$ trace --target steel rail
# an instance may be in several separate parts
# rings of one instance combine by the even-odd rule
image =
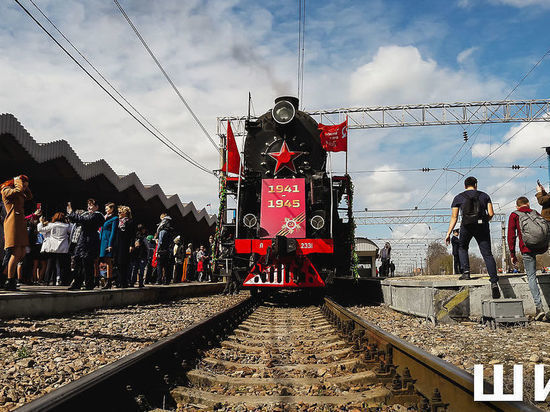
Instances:
[[[231,327],[235,326],[247,317],[257,304],[257,299],[251,297],[211,317],[189,327],[93,372],[43,396],[17,409],[21,412],[66,411],[100,411],[104,412],[117,411],[142,411],[176,406],[170,394],[171,385],[181,377],[185,368],[190,366],[191,362],[199,356],[198,351],[213,344],[230,331]]]
[[[387,373],[396,373],[402,376],[405,368],[409,369],[411,377],[415,380],[414,387],[430,400],[432,396],[432,409],[435,405],[432,394],[436,388],[441,395],[441,407],[447,404],[447,412],[479,411],[530,412],[541,411],[540,409],[524,402],[474,402],[474,380],[473,375],[381,329],[343,307],[329,298],[325,298],[326,311],[344,332],[358,337],[362,335],[362,344],[366,344],[371,348],[370,352],[380,359],[381,363]],[[493,393],[493,389],[491,384],[484,382],[484,393]]]

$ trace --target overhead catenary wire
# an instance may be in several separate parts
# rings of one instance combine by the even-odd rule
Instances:
[[[516,136],[532,122],[527,122],[507,139],[506,139],[494,149],[492,150],[474,166],[469,169],[465,174],[467,174],[478,166],[486,159],[496,152],[508,142]],[[454,183],[452,187],[445,192],[434,204],[427,213],[422,216],[415,222],[414,221],[409,229],[398,241],[404,240],[406,235],[419,223],[422,218],[426,216],[429,212],[431,210],[458,184],[462,179],[461,177]]]
[[[210,170],[203,166],[192,158],[192,157],[181,149],[171,140],[148,120],[125,96],[121,94],[109,80],[104,76],[74,44],[41,9],[33,0],[29,0],[38,11],[79,55],[107,85],[135,111],[139,116],[142,119],[154,130],[159,134],[169,143],[184,156],[186,157],[186,160],[202,170],[210,172]]]
[[[194,112],[179,90],[176,86],[159,61],[128,15],[117,0],[113,0],[115,4],[140,41],[156,64],[181,101],[185,106],[193,118],[217,152],[221,153],[223,149],[218,146],[208,132]]]
[[[489,154],[482,158],[475,166],[470,168],[466,174],[477,167],[490,156],[524,129],[532,121],[527,122],[507,139],[502,142],[496,149],[490,151]],[[504,100],[510,97],[510,96],[530,74],[544,59],[544,58],[550,54],[550,48],[543,55],[531,68],[517,83],[507,95]],[[437,205],[458,183],[462,179],[459,179],[433,206]],[[472,135],[476,135],[470,146],[472,149],[479,131],[484,124],[480,124]],[[412,225],[402,238],[397,240],[399,241],[403,240],[408,233],[415,227],[418,221],[412,224]],[[458,151],[453,157],[454,158],[463,148],[466,142],[466,140],[461,146]],[[435,184],[427,191],[429,193]],[[426,196],[425,194],[421,201],[422,202]],[[436,181],[437,182],[442,175],[440,175]],[[458,161],[460,162],[464,157],[464,156]],[[446,167],[448,168],[448,163]]]
[[[507,100],[523,82],[542,62],[550,53],[550,49],[548,49],[542,56],[525,74],[514,86],[508,93],[503,100]],[[471,135],[471,137],[474,137],[470,145],[470,149],[472,149],[479,135],[478,131],[479,132],[483,124],[480,124],[476,129]],[[459,163],[466,155],[466,154],[459,159]]]
[[[520,174],[524,172],[529,166],[528,167],[520,170],[513,176],[508,179],[507,181],[502,184],[490,194],[491,196],[494,194],[509,183],[510,181],[514,179]],[[547,154],[544,153],[531,162],[531,164],[535,163]]]
[[[376,173],[388,173],[411,172],[427,172],[445,170],[443,171],[470,170],[466,167],[440,168],[435,168],[425,167],[427,168],[403,169],[381,169],[349,171],[348,170],[348,174]],[[541,169],[548,169],[548,166],[543,165],[531,166],[512,165],[510,166],[496,166],[478,166],[477,169],[528,169],[526,168],[532,169],[536,168]],[[336,173],[344,173],[340,171]]]
[[[201,165],[180,149],[167,142],[160,137],[150,128],[124,105],[81,64],[34,16],[19,0],[14,0],[31,19],[46,33],[48,37],[58,45],[69,58],[75,62],[79,67],[81,69],[113,100],[125,111],[144,128],[158,140],[183,159],[203,171],[214,176],[214,172]]]

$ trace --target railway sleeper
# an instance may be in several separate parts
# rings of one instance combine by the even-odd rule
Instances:
[[[278,335],[277,338],[279,339],[283,338],[295,341],[300,341],[306,343],[311,342],[315,342],[324,343],[339,340],[339,337],[329,332],[319,335],[315,338],[308,337],[308,334],[303,334],[295,332],[290,332],[285,335]],[[231,339],[235,337],[243,338],[256,339],[269,339],[269,333],[257,333],[243,330],[239,329],[234,329],[234,335],[228,335],[226,339]]]
[[[352,386],[363,385],[371,385],[379,383],[376,373],[370,370],[364,371],[342,376],[333,376],[328,378],[318,377],[265,378],[261,377],[235,377],[222,374],[212,373],[201,370],[193,370],[188,373],[189,382],[197,386],[204,387],[208,387],[218,385],[225,387],[263,387],[263,388],[280,386],[281,385],[295,388],[315,385],[319,386],[324,385],[335,385],[344,389],[348,389]],[[319,365],[324,372],[327,372],[323,365]]]
[[[223,395],[191,388],[178,387],[170,392],[178,404],[200,403],[209,407],[217,407],[243,405],[250,407],[261,408],[267,406],[283,405],[287,406],[294,405],[332,405],[361,404],[367,407],[374,407],[386,403],[391,397],[391,391],[382,387],[378,387],[359,392],[331,396],[315,395],[267,395],[263,396],[249,395]]]
[[[337,337],[328,338],[321,340],[306,340],[299,338],[288,336],[282,337],[274,335],[269,335],[264,338],[266,343],[265,346],[269,349],[276,349],[279,351],[291,351],[295,346],[299,345],[301,349],[303,348],[317,351],[322,344],[322,349],[337,347],[349,346],[348,344]],[[255,346],[254,342],[241,336],[232,335],[227,338],[226,342],[228,342]]]
[[[250,370],[261,374],[266,371],[281,373],[296,371],[316,371],[320,368],[323,368],[332,373],[338,369],[343,370],[351,370],[363,362],[358,358],[347,359],[329,363],[319,364],[315,363],[309,364],[279,364],[275,361],[271,362],[270,367],[264,364],[246,363],[228,361],[210,357],[206,357],[201,361],[212,366],[220,366],[231,372],[239,370]]]
[[[240,351],[244,354],[255,353],[262,353],[279,354],[286,348],[267,348],[264,346],[260,346],[246,345],[229,341],[225,341],[221,343],[222,348]],[[330,357],[337,357],[341,358],[353,353],[352,348],[346,346],[344,348],[326,351],[321,351],[321,348],[312,348],[311,351],[303,352],[304,355],[312,354],[318,359],[322,359]],[[288,348],[289,351],[293,348]],[[277,350],[276,353],[273,349]]]

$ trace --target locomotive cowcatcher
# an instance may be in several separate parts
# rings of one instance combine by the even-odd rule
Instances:
[[[351,259],[353,220],[339,218],[338,205],[343,202],[350,218],[351,214],[351,183],[349,175],[333,176],[327,168],[327,153],[322,146],[317,122],[308,114],[298,109],[298,99],[293,97],[276,98],[274,107],[256,120],[245,120],[244,162],[238,161],[238,174],[232,177],[227,174],[225,166],[222,170],[222,190],[227,190],[227,194],[234,196],[236,205],[233,219],[227,219],[226,212],[221,219],[220,231],[222,248],[220,263],[247,288],[321,288],[330,284],[335,276],[349,276]],[[236,145],[229,125],[224,162],[226,166],[229,157],[238,155]]]

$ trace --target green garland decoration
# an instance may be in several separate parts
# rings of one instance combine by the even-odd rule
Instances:
[[[354,219],[352,210],[353,209],[354,186],[349,174],[346,174],[347,181],[348,185],[348,193],[347,200],[348,210],[347,212],[348,216],[348,220],[350,228],[349,235],[350,236],[349,241],[352,248],[351,254],[350,265],[350,270],[355,280],[359,280],[358,263],[358,257],[356,252],[355,237],[356,224]]]
[[[221,232],[223,224],[223,217],[225,212],[227,201],[227,179],[224,175],[221,180],[221,185],[219,195],[219,207],[218,218],[214,237],[214,241],[212,245],[211,255],[213,256],[212,263],[213,268],[216,268],[216,263],[219,258],[219,249],[218,245],[220,244],[221,240]]]

